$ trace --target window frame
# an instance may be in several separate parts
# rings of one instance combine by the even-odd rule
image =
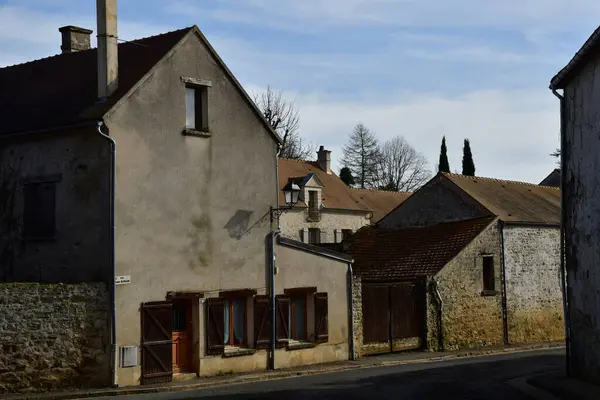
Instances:
[[[191,135],[204,136],[210,134],[210,127],[208,115],[208,106],[209,101],[208,88],[211,86],[209,81],[197,80],[190,78],[182,78],[185,84],[184,89],[185,113],[185,122],[184,133]],[[188,100],[188,94],[191,89],[194,94],[194,99],[193,112],[194,110],[193,126],[188,125],[188,109],[189,105]]]
[[[23,195],[22,202],[23,211],[22,212],[22,226],[21,235],[24,240],[31,241],[55,240],[57,235],[57,202],[58,184],[62,179],[61,174],[40,176],[22,179],[20,184]],[[30,202],[28,200],[28,187],[35,186],[37,196],[39,196],[39,189],[52,188],[52,216],[51,227],[45,230],[28,227],[32,223],[28,211]],[[41,200],[38,198],[33,199],[37,209]],[[49,207],[42,206],[45,211]]]
[[[289,339],[301,342],[305,342],[308,341],[308,292],[301,292],[299,293],[294,293],[288,295],[290,303],[289,318]],[[301,339],[297,333],[296,319],[296,306],[295,301],[301,298],[304,302],[304,314],[303,312],[304,328],[303,336]]]
[[[225,322],[225,316],[228,311],[229,315],[228,334],[229,338],[226,342],[225,338],[226,331],[224,325],[223,338],[223,343],[225,347],[229,347],[248,348],[248,325],[247,321],[248,315],[248,300],[247,296],[239,295],[235,295],[222,295],[220,297],[224,303],[223,308],[224,312],[223,317]],[[242,300],[243,320],[243,326],[242,343],[238,344],[234,343],[235,339],[234,332],[234,324],[235,318],[233,318],[234,314],[234,302],[237,300]]]
[[[321,242],[321,230],[318,228],[308,228],[308,244],[320,244]],[[316,241],[312,241],[312,236],[315,231],[316,233]]]
[[[313,189],[308,189],[308,210],[307,208],[308,216],[308,221],[320,221],[320,213],[319,194],[319,190]]]
[[[492,296],[497,294],[496,285],[495,269],[494,266],[495,261],[493,255],[482,255],[481,260],[482,282],[482,295],[487,296]]]

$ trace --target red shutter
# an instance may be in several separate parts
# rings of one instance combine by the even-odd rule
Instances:
[[[289,339],[289,321],[290,299],[286,296],[280,295],[276,297],[276,347],[284,347],[286,343],[285,341],[279,341],[282,339]]]
[[[315,293],[314,299],[315,313],[315,342],[319,343],[323,343],[328,341],[328,293]]]
[[[270,342],[271,328],[271,319],[269,313],[270,303],[269,296],[255,296],[254,301],[254,338],[255,348],[260,349],[268,348]]]
[[[224,350],[224,300],[220,298],[208,298],[206,303],[207,325],[207,354],[212,355],[216,355],[223,354]]]

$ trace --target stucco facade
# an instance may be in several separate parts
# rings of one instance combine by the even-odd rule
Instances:
[[[561,103],[562,108],[562,156],[564,225],[568,315],[568,324],[570,331],[568,347],[570,369],[573,374],[600,382],[600,291],[600,271],[597,266],[600,252],[600,238],[598,234],[598,227],[600,223],[600,178],[597,172],[597,166],[599,162],[600,141],[597,134],[600,128],[600,116],[597,111],[600,100],[600,83],[596,78],[600,71],[600,57],[594,54],[576,64],[581,66],[568,81],[560,84],[556,89],[564,88],[564,99]]]
[[[560,266],[560,229],[556,227],[534,227],[507,225],[503,228],[504,248],[504,256],[506,283],[508,338],[510,343],[553,341],[564,340],[564,326]]]

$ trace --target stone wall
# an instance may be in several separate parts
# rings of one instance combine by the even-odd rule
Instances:
[[[361,351],[363,344],[363,324],[362,301],[362,279],[358,276],[354,276],[353,287],[352,299],[353,309],[353,326],[354,342],[355,358],[357,359],[362,356]]]
[[[442,326],[444,350],[452,350],[503,344],[504,340],[501,296],[502,290],[499,238],[497,224],[494,223],[480,234],[437,274],[435,278],[439,284],[439,291],[443,301],[443,311]],[[483,255],[494,257],[495,284],[496,291],[492,293],[483,293]],[[433,304],[430,308],[431,316],[427,321],[431,324],[435,318]],[[428,341],[431,345],[437,343],[437,339],[429,336]]]
[[[74,284],[70,285],[58,284],[9,283],[0,285],[0,393],[23,392],[68,388],[97,387],[105,386],[110,383],[109,308],[108,292],[105,284],[99,283]]]
[[[366,217],[367,213],[354,212],[350,211],[346,212],[326,211],[322,211],[320,221],[316,222],[310,222],[306,221],[306,212],[303,210],[293,210],[282,214],[280,218],[280,227],[283,236],[296,240],[301,240],[300,231],[306,228],[317,228],[325,231],[325,237],[322,236],[322,242],[327,243],[335,243],[335,237],[334,230],[350,229],[354,232],[363,227],[370,224],[370,220]]]
[[[534,342],[560,340],[564,340],[564,327],[560,270],[560,229],[551,227],[520,227],[508,225],[504,230],[505,266],[507,302],[508,337],[510,343]]]

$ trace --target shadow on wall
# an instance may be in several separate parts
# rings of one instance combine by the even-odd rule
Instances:
[[[250,218],[254,211],[242,210],[237,210],[224,227],[228,231],[230,238],[233,238],[239,241],[248,229]]]

